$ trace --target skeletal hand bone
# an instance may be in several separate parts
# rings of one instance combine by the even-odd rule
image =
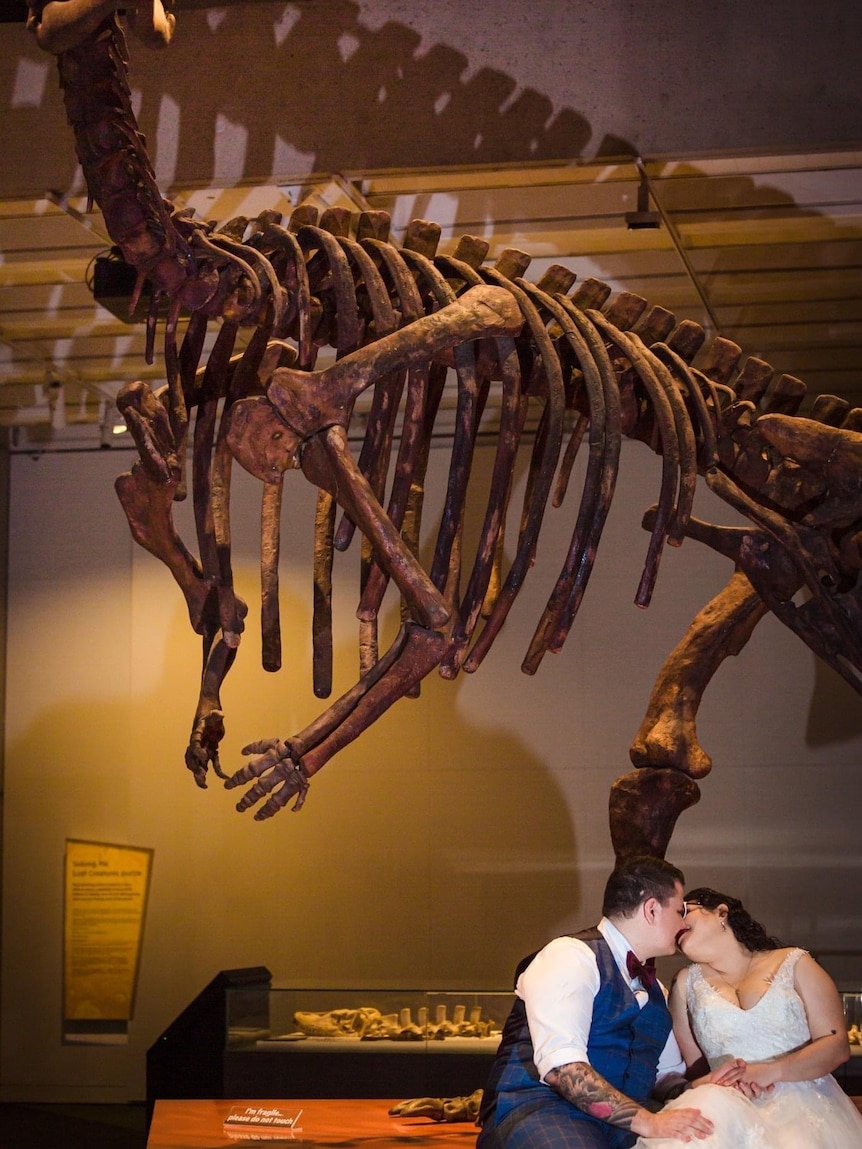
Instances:
[[[237,809],[243,811],[265,798],[265,804],[256,814],[257,820],[262,820],[278,812],[296,795],[293,811],[301,810],[310,786],[300,764],[294,761],[290,746],[277,739],[256,741],[242,749],[242,755],[253,755],[249,762],[225,780],[225,788],[230,789],[256,778],[265,777],[249,789],[237,805]]]
[[[218,777],[223,779],[227,777],[221,770],[218,752],[218,747],[225,734],[223,713],[219,710],[211,710],[200,717],[195,723],[185,755],[186,766],[193,774],[196,782],[202,788],[206,788],[206,778],[210,765]]]

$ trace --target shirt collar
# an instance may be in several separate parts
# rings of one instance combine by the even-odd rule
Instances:
[[[630,943],[613,923],[604,916],[598,924],[598,929],[608,944],[615,962],[626,981],[631,985],[632,979],[626,967],[626,956],[631,948]]]

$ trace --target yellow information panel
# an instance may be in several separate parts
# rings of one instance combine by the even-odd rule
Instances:
[[[65,858],[64,987],[64,1018],[68,1021],[126,1021],[132,1019],[153,851],[149,849],[67,839]]]

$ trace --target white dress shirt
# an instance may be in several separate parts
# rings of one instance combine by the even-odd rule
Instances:
[[[534,1060],[542,1081],[551,1070],[572,1062],[589,1062],[587,1050],[594,1000],[600,989],[600,979],[596,954],[586,943],[571,937],[559,937],[547,944],[519,976],[515,992],[524,1002],[534,1050]],[[598,926],[623,977],[630,986],[641,1008],[646,1004],[649,996],[638,978],[632,979],[626,968],[626,955],[631,947],[625,938],[608,919],[602,918]],[[659,1059],[657,1080],[668,1073],[685,1074],[685,1064],[672,1031]]]

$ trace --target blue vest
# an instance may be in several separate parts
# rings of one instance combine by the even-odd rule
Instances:
[[[589,1064],[613,1086],[640,1104],[647,1102],[655,1083],[658,1062],[671,1030],[671,1021],[662,990],[656,982],[650,990],[648,1002],[641,1009],[627,981],[621,975],[607,943],[597,929],[591,929],[572,936],[586,943],[596,955],[600,978],[600,989],[594,1001],[587,1051]],[[483,1125],[495,1125],[522,1106],[538,1107],[548,1095],[548,1087],[540,1081],[523,1001],[518,997],[508,1017],[483,1099],[479,1121]],[[534,953],[521,962],[516,972],[516,980],[534,958]],[[591,1119],[577,1107],[572,1106],[572,1117]]]

